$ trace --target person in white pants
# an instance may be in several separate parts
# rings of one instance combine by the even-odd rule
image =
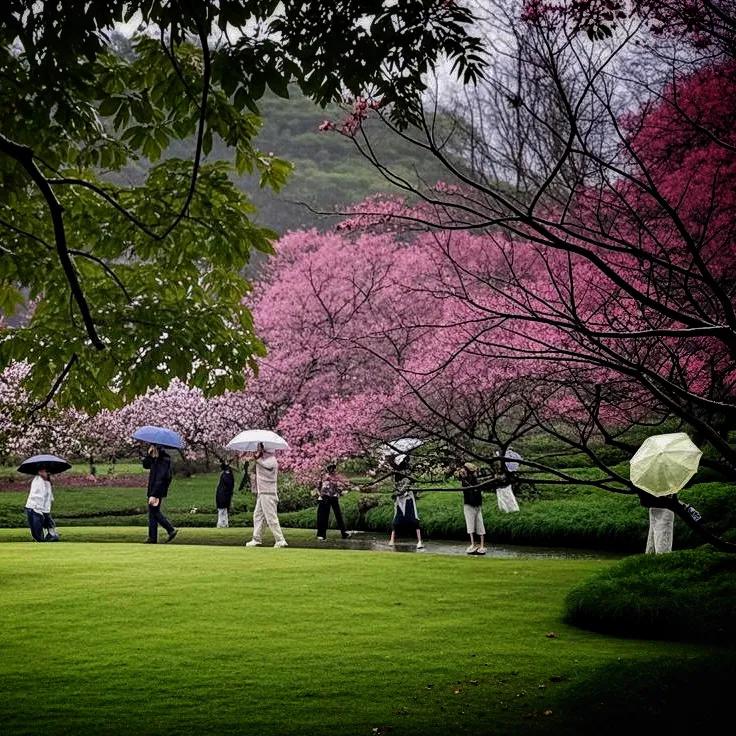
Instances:
[[[278,463],[274,454],[263,449],[263,445],[260,443],[258,451],[254,454],[255,464],[255,481],[252,485],[252,490],[257,494],[257,498],[253,518],[253,537],[245,546],[252,547],[262,545],[262,534],[264,523],[268,526],[275,539],[274,547],[279,548],[288,546],[281,529],[277,513],[278,494],[277,489]]]
[[[672,551],[673,541],[674,512],[669,509],[651,507],[649,510],[649,527],[647,543],[645,553],[650,554],[668,553]]]

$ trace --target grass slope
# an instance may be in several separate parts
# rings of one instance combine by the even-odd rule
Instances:
[[[580,709],[587,679],[603,668],[612,679],[645,661],[657,667],[662,683],[677,660],[711,654],[705,647],[616,639],[568,627],[560,619],[565,594],[573,585],[610,564],[587,560],[540,561],[514,560],[477,564],[474,559],[415,555],[347,554],[333,551],[110,544],[39,545],[10,543],[0,545],[0,630],[0,731],[6,736],[25,734],[337,734],[396,735],[570,733],[568,725],[586,717]],[[624,712],[652,711],[629,687]]]

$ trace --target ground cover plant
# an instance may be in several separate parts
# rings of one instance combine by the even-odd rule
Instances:
[[[47,734],[200,733],[319,734],[569,733],[568,722],[585,717],[571,696],[604,667],[619,672],[656,666],[663,686],[679,660],[714,655],[716,650],[701,646],[613,638],[569,627],[560,620],[564,596],[572,585],[611,564],[600,560],[493,561],[413,555],[349,554],[324,550],[253,550],[179,545],[148,547],[120,544],[36,545],[0,544],[1,576],[0,646],[2,650],[0,717],[4,735],[36,734],[40,723]],[[679,692],[645,704],[634,687],[627,689],[627,708],[650,720],[653,714],[678,708]],[[693,712],[693,717],[716,718],[718,712]],[[710,671],[711,680],[721,675],[723,668]],[[43,635],[28,637],[29,628]]]

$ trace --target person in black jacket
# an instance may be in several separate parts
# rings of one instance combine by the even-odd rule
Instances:
[[[329,462],[326,467],[326,471],[319,479],[315,493],[318,499],[317,520],[317,540],[325,541],[327,533],[330,511],[332,509],[343,539],[347,539],[350,535],[346,528],[339,502],[339,497],[350,490],[350,485],[347,478],[337,473],[337,466],[335,462]]]
[[[466,549],[466,554],[477,555],[485,555],[486,551],[484,541],[486,532],[482,512],[482,504],[483,500],[482,489],[483,484],[480,478],[482,473],[473,463],[467,462],[462,465],[457,474],[463,490],[463,507],[467,531],[470,538],[470,546]],[[476,544],[474,536],[476,533],[479,538],[479,544]]]
[[[234,477],[231,467],[225,462],[221,462],[221,473],[216,490],[216,495],[215,499],[218,512],[217,528],[225,528],[229,526],[229,519],[228,514],[230,509],[234,487]]]
[[[149,531],[146,543],[153,544],[157,543],[158,529],[159,524],[167,531],[168,537],[165,541],[170,543],[179,533],[162,513],[162,500],[167,496],[169,486],[173,476],[171,458],[163,449],[159,449],[156,445],[150,445],[147,454],[142,460],[143,467],[149,469],[148,488],[148,499]]]

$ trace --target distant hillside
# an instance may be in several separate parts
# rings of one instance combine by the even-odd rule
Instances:
[[[256,180],[246,177],[238,180],[239,185],[251,195],[259,210],[259,221],[282,233],[290,229],[315,226],[326,227],[336,218],[322,218],[297,203],[305,203],[317,211],[334,211],[359,201],[373,193],[397,191],[382,175],[357,152],[352,142],[334,132],[320,132],[317,127],[325,119],[340,120],[345,114],[337,108],[323,110],[306,98],[298,96],[286,101],[272,96],[265,99],[260,106],[264,121],[263,129],[256,142],[261,150],[271,152],[292,162],[295,168],[290,182],[279,195],[258,189]],[[369,124],[371,142],[393,169],[413,182],[417,181],[416,171],[422,152],[389,132],[380,121]],[[425,157],[418,169],[432,183],[442,178],[442,170],[435,162]]]
[[[286,100],[271,95],[263,99],[259,105],[263,119],[263,129],[254,144],[261,150],[272,153],[291,162],[295,168],[289,183],[279,194],[259,188],[257,176],[234,177],[235,183],[247,192],[258,209],[256,220],[281,234],[289,230],[312,227],[326,228],[336,221],[337,217],[322,217],[310,211],[329,212],[340,211],[372,194],[398,191],[356,149],[353,143],[335,132],[320,132],[317,127],[326,119],[340,121],[346,114],[335,106],[325,111],[298,93],[292,99]],[[421,151],[392,133],[379,121],[368,121],[371,143],[391,169],[416,184],[418,169],[426,182],[433,184],[446,176],[436,162]],[[120,184],[133,183],[142,179],[148,166],[146,160],[130,163],[124,172],[107,177]],[[194,139],[173,142],[164,156],[192,159],[194,151]],[[234,153],[216,140],[207,160],[232,160]]]

